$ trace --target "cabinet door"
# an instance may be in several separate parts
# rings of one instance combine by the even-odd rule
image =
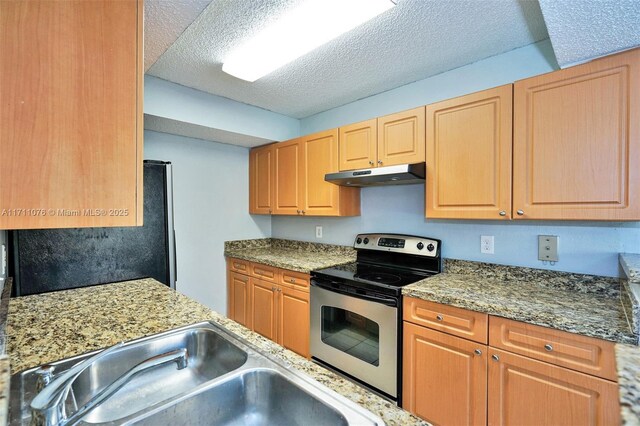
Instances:
[[[556,425],[570,426],[595,425],[620,425],[620,413],[618,387],[616,383],[545,363],[491,348],[489,366],[489,390],[488,421],[489,425],[515,425],[519,426]]]
[[[274,175],[274,199],[273,214],[291,215],[300,214],[303,204],[304,176],[303,156],[301,151],[303,147],[300,139],[295,139],[290,141],[279,143],[274,146],[274,162],[275,166]]]
[[[249,212],[252,214],[272,214],[273,192],[274,185],[273,182],[274,166],[273,155],[273,145],[267,145],[269,146],[252,149],[250,153],[249,170],[249,193],[250,197],[249,204]]]
[[[317,216],[343,216],[360,214],[360,189],[343,187],[324,181],[325,174],[338,171],[338,130],[334,129],[307,136],[302,138],[302,165],[304,172],[304,188],[302,192],[303,200],[302,214]]]
[[[384,166],[418,163],[425,161],[425,107],[418,108],[377,118],[378,134],[378,147],[377,151],[378,157],[377,166]]]
[[[236,272],[228,271],[227,275],[228,279],[228,314],[229,318],[243,325],[248,328],[251,328],[251,316],[250,312],[251,308],[251,298],[250,279],[248,276],[237,273]]]
[[[277,341],[277,287],[271,283],[256,279],[251,279],[252,287],[252,305],[251,309],[253,330],[258,333],[271,340]]]
[[[516,82],[514,88],[514,132],[513,209],[515,219],[634,220],[640,219],[640,48],[570,68]]]
[[[310,309],[309,300],[309,293],[294,289],[285,287],[279,287],[280,294],[279,297],[279,343],[283,346],[305,357],[309,358]]]
[[[415,325],[404,321],[403,372],[403,408],[434,424],[447,425],[479,425],[486,424],[487,397],[487,346]]]
[[[376,167],[377,155],[377,119],[369,120],[345,126],[339,128],[339,169],[342,171]]]
[[[2,157],[0,172],[0,229],[25,229],[124,226],[142,225],[142,97],[143,83],[142,42],[143,1],[78,1],[31,0],[27,1],[0,1],[0,114],[0,150]]]
[[[426,106],[427,124],[426,149],[427,168],[426,191],[426,218],[481,219],[511,219],[512,115],[512,84],[432,104]]]

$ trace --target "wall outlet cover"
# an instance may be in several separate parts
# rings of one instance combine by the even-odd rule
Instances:
[[[481,253],[486,254],[494,254],[494,236],[481,236]]]
[[[315,228],[316,234],[316,238],[322,238],[323,234],[323,227],[321,226],[316,226]]]
[[[559,237],[551,235],[538,235],[538,260],[545,261],[556,262],[559,260],[558,249]]]

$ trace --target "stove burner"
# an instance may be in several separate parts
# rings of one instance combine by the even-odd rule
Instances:
[[[356,274],[355,277],[363,280],[379,282],[385,284],[393,284],[401,281],[401,277],[398,275],[380,272],[372,272],[370,273]]]

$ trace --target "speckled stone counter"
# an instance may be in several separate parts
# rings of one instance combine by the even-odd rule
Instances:
[[[414,416],[359,386],[305,359],[188,298],[151,279],[140,280],[10,299],[7,333],[8,337],[8,351],[14,373],[43,363],[79,354],[112,345],[123,340],[129,340],[165,331],[181,326],[208,320],[223,326],[274,358],[290,363],[293,367],[378,415],[389,425],[411,425],[426,424]]]
[[[615,348],[618,371],[618,379],[619,385],[622,423],[626,425],[640,425],[640,348],[636,346],[617,344]]]
[[[232,257],[276,267],[306,273],[318,269],[345,264],[355,261],[356,253],[352,247],[287,240],[268,238],[270,239],[242,240],[225,242],[225,256]]]
[[[529,323],[616,342],[638,345],[637,330],[633,330],[628,322],[620,300],[619,282],[617,278],[602,277],[505,266],[453,260],[447,260],[443,273],[403,288],[403,295],[414,297]]]

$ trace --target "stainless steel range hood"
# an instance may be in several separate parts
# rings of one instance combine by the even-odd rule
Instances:
[[[372,168],[325,174],[325,181],[343,186],[358,187],[390,185],[396,185],[424,183],[426,168],[426,163],[417,163],[415,164],[409,164]]]

